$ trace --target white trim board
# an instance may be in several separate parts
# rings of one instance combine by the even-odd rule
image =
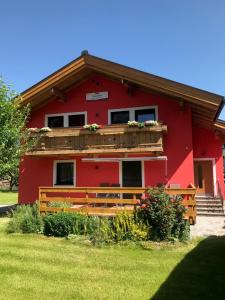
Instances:
[[[212,157],[208,158],[195,158],[193,159],[194,163],[196,161],[211,161],[212,165],[213,175],[213,192],[214,196],[217,196],[218,194],[217,187],[217,183],[216,168],[216,162],[215,158],[211,158]]]
[[[139,107],[131,107],[127,108],[113,109],[109,109],[108,112],[108,123],[110,126],[111,122],[111,112],[128,111],[129,111],[129,117],[130,121],[134,121],[135,119],[135,110],[150,109],[155,109],[155,120],[158,121],[158,106],[143,106]]]
[[[45,115],[45,125],[43,126],[47,127],[48,125],[48,117],[63,116],[64,127],[69,127],[69,116],[72,115],[84,115],[85,123],[86,126],[87,122],[87,111],[83,111],[79,112],[74,112],[64,113],[48,114]]]
[[[52,186],[55,187],[55,186],[60,187],[76,187],[76,160],[54,160],[53,163],[53,177]],[[74,177],[73,180],[74,184],[72,185],[56,185],[56,167],[57,163],[63,163],[63,162],[67,163],[68,162],[72,162],[74,165],[74,175],[73,173]]]

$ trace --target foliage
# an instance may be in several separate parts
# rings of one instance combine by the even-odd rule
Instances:
[[[22,155],[36,143],[36,139],[34,137],[30,138],[30,133],[25,126],[28,119],[30,108],[27,106],[20,107],[18,103],[20,96],[8,86],[1,80],[0,81],[0,147],[0,179],[6,179],[10,181],[10,189],[12,189],[13,185],[17,184],[19,171],[19,162]]]
[[[78,214],[63,212],[59,212],[61,213],[45,215],[44,220],[44,229],[43,231],[45,235],[50,236],[63,237],[71,235],[88,235],[93,244],[105,244],[127,240],[138,241],[142,241],[147,239],[148,233],[147,226],[136,220],[135,216],[123,213],[119,214],[112,218],[104,218]]]
[[[117,214],[112,220],[112,226],[111,224],[112,230],[111,228],[113,238],[116,242],[124,240],[128,240],[139,241],[146,240],[148,236],[148,229],[146,225],[141,222],[141,221],[136,219],[135,215],[131,214],[123,213],[119,214]]]
[[[41,232],[42,228],[42,219],[40,215],[39,214],[38,206],[39,205],[35,204],[31,206],[29,205],[25,205],[17,206],[15,210],[15,211],[12,212],[12,217],[6,229],[7,233],[36,233]]]
[[[171,197],[165,193],[163,186],[149,189],[141,200],[141,205],[137,212],[137,217],[141,220],[151,229],[149,233],[150,238],[154,240],[160,240],[177,239],[184,240],[188,239],[189,235],[189,224],[183,220],[183,215],[185,211],[185,207],[181,204],[182,198],[178,196]]]
[[[46,215],[43,219],[44,223],[44,226],[43,233],[48,236],[65,237],[71,234],[81,235],[85,234],[91,234],[98,226],[98,218],[93,217],[89,217],[89,216],[76,213],[61,212],[59,213]]]
[[[111,220],[108,218],[100,218],[99,216],[98,221],[98,226],[92,232],[89,236],[89,237],[91,241],[94,245],[99,245],[112,243],[112,237],[111,224]]]

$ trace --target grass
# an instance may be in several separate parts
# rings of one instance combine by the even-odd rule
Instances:
[[[14,204],[18,202],[18,193],[15,191],[0,190],[0,205],[10,204]]]
[[[147,250],[135,245],[103,247],[99,248],[92,247],[88,243],[56,238],[48,238],[41,235],[24,235],[18,234],[6,235],[4,231],[8,218],[0,218],[0,278],[1,286],[0,299],[14,300],[21,299],[108,299],[168,299],[225,299],[222,293],[225,274],[225,265],[224,260],[225,238],[194,241],[188,245],[182,244],[173,245],[152,243]]]

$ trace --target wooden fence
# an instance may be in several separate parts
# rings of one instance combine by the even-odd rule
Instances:
[[[55,212],[63,211],[84,213],[92,215],[112,216],[120,212],[125,212],[132,213],[137,206],[137,199],[145,192],[145,188],[128,187],[130,188],[110,187],[83,187],[69,188],[47,187],[40,187],[39,189],[40,213]],[[194,188],[179,189],[175,188],[168,188],[164,190],[171,195],[181,195],[183,199],[182,203],[186,208],[184,218],[189,220],[190,224],[195,224],[196,220],[196,204],[195,197],[196,189]],[[63,202],[63,207],[57,206],[57,201],[62,206]]]

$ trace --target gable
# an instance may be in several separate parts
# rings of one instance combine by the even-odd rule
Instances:
[[[180,104],[181,107],[188,103],[192,110],[193,121],[201,125],[218,131],[225,136],[225,127],[223,123],[217,124],[217,118],[224,104],[224,100],[223,96],[208,92],[166,79],[144,72],[118,64],[87,54],[85,54],[65,66],[22,93],[22,99],[19,104],[23,105],[29,103],[34,110],[36,108],[50,100],[58,98],[65,102],[65,94],[72,88],[78,86],[94,74],[108,77],[121,83],[130,90],[140,89],[152,93],[162,94],[177,100]]]

